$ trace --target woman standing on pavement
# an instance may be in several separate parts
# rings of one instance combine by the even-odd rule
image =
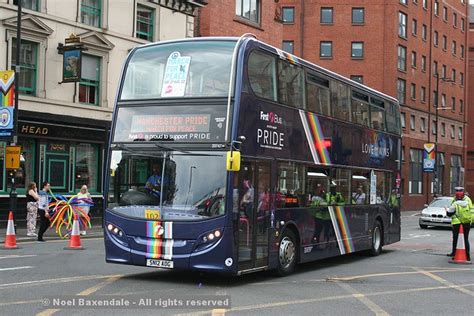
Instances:
[[[39,193],[39,204],[38,209],[40,216],[40,228],[38,234],[38,241],[44,242],[43,235],[50,225],[50,219],[48,204],[49,206],[49,199],[48,194],[50,191],[50,184],[46,181],[44,181],[42,185],[42,189]]]
[[[90,199],[91,197],[90,192],[89,194],[87,185],[83,185],[77,195],[78,198],[85,198]],[[81,203],[80,205],[83,211],[88,215],[90,210],[90,208],[89,204],[85,203]],[[83,230],[79,233],[82,235],[86,235],[86,231],[84,230]]]
[[[27,189],[27,194],[26,198],[27,204],[27,237],[37,237],[37,234],[35,233],[38,208],[38,204],[39,196],[37,192],[37,187],[35,182],[30,182]]]

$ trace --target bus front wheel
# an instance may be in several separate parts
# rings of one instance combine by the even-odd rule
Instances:
[[[281,276],[285,276],[291,274],[294,270],[296,265],[297,255],[297,245],[296,238],[293,232],[289,229],[285,229],[282,234],[279,245],[277,274]]]
[[[375,223],[372,233],[371,244],[370,255],[375,256],[379,255],[382,251],[383,239],[383,228],[381,222],[378,220],[376,220]]]

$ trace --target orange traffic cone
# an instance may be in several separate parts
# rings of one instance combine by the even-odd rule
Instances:
[[[77,215],[78,214],[74,214],[74,219],[73,224],[70,241],[68,247],[65,247],[65,249],[74,250],[82,250],[84,249],[81,244],[80,236],[79,223]]]
[[[464,236],[463,225],[461,224],[456,248],[455,255],[453,259],[449,261],[450,263],[463,264],[471,264],[471,261],[468,261],[467,258],[464,240]]]
[[[16,243],[16,238],[15,233],[13,216],[13,212],[10,211],[8,221],[6,235],[4,247],[6,249],[17,249],[19,248]]]

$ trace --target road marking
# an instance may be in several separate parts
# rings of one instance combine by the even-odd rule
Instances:
[[[225,316],[225,314],[226,310],[224,309],[213,309],[211,312],[211,316]]]
[[[56,239],[54,240],[47,240],[47,244],[51,243],[68,242],[70,241],[67,239]],[[102,237],[100,238],[83,238],[82,241],[91,241],[102,240],[103,242],[104,238]],[[36,241],[26,241],[28,242],[23,242],[19,243],[20,245],[29,244],[37,244],[40,242]]]
[[[474,296],[474,292],[464,288],[455,287],[455,284],[448,281],[430,272],[418,269],[416,270],[427,276],[449,287],[457,290],[463,293],[467,294],[471,296]]]
[[[4,268],[0,268],[0,271],[9,271],[14,270],[29,269],[33,268],[33,266],[21,266],[19,267]]]
[[[306,299],[290,301],[261,304],[244,306],[234,307],[227,310],[227,312],[246,311],[262,309],[279,307],[293,305],[302,304],[306,304],[322,302],[331,301],[342,299],[351,298],[355,297],[352,295],[340,295],[336,296],[331,296],[323,298]],[[428,291],[439,290],[444,290],[450,288],[455,288],[474,287],[474,282],[469,284],[446,286],[431,287],[421,288],[389,291],[369,293],[365,294],[366,297],[373,296],[379,296],[395,294],[400,294],[407,293]],[[181,316],[186,315],[209,315],[213,310],[206,310],[208,311],[193,312],[185,314],[177,314]]]
[[[348,284],[340,282],[336,282],[337,284],[348,292],[352,294],[352,296],[358,300],[362,303],[374,313],[375,315],[380,316],[388,316],[389,314],[378,305],[374,302]]]
[[[403,275],[418,274],[422,274],[422,272],[420,271],[406,271],[404,272],[397,272],[381,273],[373,274],[359,275],[348,277],[330,277],[325,280],[329,281],[333,281],[335,282],[342,281],[351,281],[359,279],[377,277],[386,276]],[[469,271],[473,270],[469,268],[465,268],[463,269],[455,269],[457,270],[449,269],[441,269],[429,271],[434,273],[445,272]]]
[[[77,294],[77,296],[87,296],[92,294],[96,292],[106,286],[118,280],[124,276],[122,275],[116,275],[108,278],[104,281],[98,284],[84,290]],[[54,314],[59,311],[61,310],[59,309],[48,309],[44,311],[37,314],[35,315],[38,316],[50,316]]]
[[[35,257],[38,255],[10,255],[6,256],[0,256],[0,259],[6,259],[23,258],[31,257]]]
[[[71,277],[52,279],[47,279],[31,281],[19,282],[14,283],[0,284],[0,289],[22,286],[30,286],[41,285],[48,284],[46,285],[57,283],[64,283],[78,281],[82,281],[98,279],[104,279],[116,276],[123,276],[121,275],[92,275],[88,276],[83,276]]]
[[[0,303],[0,307],[4,306],[17,305],[25,304],[40,303],[43,301],[41,300],[30,300],[28,301],[24,301],[8,302]]]

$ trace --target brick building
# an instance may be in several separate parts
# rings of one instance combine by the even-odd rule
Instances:
[[[219,35],[240,35],[246,32],[254,33],[260,39],[310,61],[339,73],[399,99],[402,106],[403,144],[402,201],[404,210],[419,209],[431,200],[434,193],[447,195],[452,193],[454,187],[464,182],[464,168],[466,164],[466,131],[467,69],[468,7],[467,0],[401,0],[397,1],[369,0],[214,0],[201,10],[197,23],[199,27],[198,36]],[[438,187],[434,183],[435,176],[422,171],[424,143],[438,142]],[[438,98],[440,107],[436,106]]]
[[[468,111],[468,122],[474,122],[474,110],[472,110],[472,106],[474,103],[474,35],[474,5],[470,5],[470,17],[469,40],[469,49],[468,56],[469,60],[468,69],[468,84],[470,88],[468,98],[468,104],[471,106],[470,111]],[[474,193],[474,130],[472,127],[467,129],[467,134],[466,136],[468,140],[467,147],[467,154],[466,179],[465,183],[467,191],[471,193],[471,198]]]

